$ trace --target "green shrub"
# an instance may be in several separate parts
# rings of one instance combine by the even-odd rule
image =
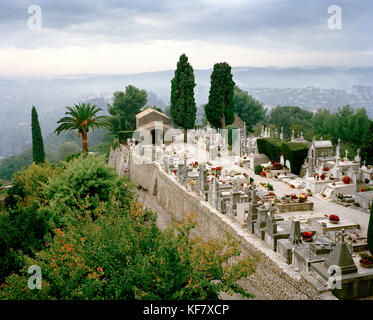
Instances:
[[[132,192],[124,186],[124,180],[118,177],[114,168],[106,164],[103,156],[88,155],[88,156],[81,155],[81,156],[70,161],[67,165],[65,170],[58,176],[49,178],[49,185],[45,188],[45,196],[53,203],[63,203],[67,206],[77,208],[82,205],[89,210],[94,210],[100,201],[108,201],[113,196],[127,203],[128,198],[133,196]]]
[[[300,143],[288,142],[284,142],[277,138],[262,138],[257,140],[258,149],[259,153],[265,154],[272,160],[279,162],[281,153],[283,155],[285,160],[289,160],[291,167],[291,172],[297,175],[299,175],[302,166],[306,157],[307,157],[309,148],[305,145]]]
[[[55,237],[49,240],[49,246],[32,258],[24,257],[25,266],[20,275],[12,275],[6,279],[6,286],[0,288],[0,299],[113,299],[218,299],[220,291],[239,293],[246,297],[251,297],[247,290],[237,284],[237,280],[254,273],[255,261],[249,258],[239,258],[240,254],[237,243],[227,236],[225,240],[213,240],[204,241],[199,238],[191,238],[190,233],[196,223],[191,219],[176,227],[161,232],[156,225],[156,216],[148,210],[143,210],[141,206],[136,206],[128,215],[124,215],[112,205],[101,213],[95,222],[90,222],[79,227],[65,231],[57,229]],[[43,271],[43,286],[41,290],[28,290],[26,281],[29,276],[26,272],[29,265],[39,265]],[[231,259],[235,259],[235,264],[228,263]]]
[[[255,174],[260,175],[261,171],[262,173],[263,167],[260,165],[256,165],[258,166],[255,166],[254,170]]]
[[[265,154],[271,159],[269,160],[273,160],[277,162],[280,160],[280,156],[282,151],[282,146],[283,142],[281,139],[277,138],[264,138],[266,139],[260,138],[262,139],[257,139],[257,144],[259,153],[264,154]]]
[[[309,150],[308,146],[305,145],[300,143],[296,143],[288,142],[289,143],[284,143],[282,147],[282,152],[286,160],[289,160],[291,167],[291,172],[294,174],[299,175],[302,166],[308,154],[308,150]]]
[[[232,140],[233,132],[232,130],[236,129],[240,129],[237,126],[233,125],[229,125],[224,128],[228,130],[228,145],[231,149],[233,143]]]
[[[44,237],[50,229],[48,223],[50,216],[47,211],[38,211],[38,204],[24,208],[19,208],[3,214],[0,214],[0,259],[1,263],[0,274],[0,284],[4,281],[5,277],[9,275],[10,273],[19,271],[22,266],[20,257],[23,253],[32,256],[37,251],[44,247]]]

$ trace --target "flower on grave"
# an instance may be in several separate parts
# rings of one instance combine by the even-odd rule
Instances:
[[[299,195],[299,201],[301,202],[305,202],[308,198],[309,197],[305,194],[303,193]]]
[[[267,175],[265,171],[261,171],[260,175],[263,177],[267,177],[265,176]]]
[[[290,194],[286,194],[285,196],[286,198],[290,198],[292,196]]]
[[[270,163],[273,165],[275,162],[275,160],[270,160]]]
[[[329,220],[334,222],[338,222],[340,219],[338,215],[333,214],[329,216]]]
[[[292,183],[290,186],[293,190],[295,187]]]
[[[308,231],[307,232],[303,232],[302,235],[302,240],[306,242],[311,242],[313,237],[313,233]]]
[[[282,163],[274,163],[273,166],[273,170],[282,170],[283,168],[284,167],[280,164]]]
[[[177,171],[178,170],[173,170],[173,172],[176,176]]]
[[[246,160],[246,156],[244,156],[243,159]]]
[[[222,169],[222,167],[221,166],[217,166],[216,169],[217,171],[221,171]],[[227,173],[227,170],[226,171]]]
[[[244,176],[246,177],[247,175],[248,174],[244,172],[243,175]]]
[[[366,192],[366,189],[361,189],[360,192]]]
[[[290,196],[292,200],[294,200],[298,199],[298,196],[295,194],[291,194],[291,196]]]
[[[367,183],[368,185],[370,181],[367,177],[365,180],[366,185]]]
[[[325,167],[324,166],[323,171],[327,171],[326,172],[330,170],[330,168],[329,167]]]
[[[250,183],[253,183],[254,181],[254,180],[251,176],[250,178]]]
[[[370,256],[364,255],[363,254],[362,259],[359,260],[360,264],[368,266],[371,266],[373,263],[373,256]]]
[[[325,180],[326,176],[323,172],[320,176],[321,181],[322,180]]]
[[[342,179],[343,183],[345,184],[349,184],[353,181],[352,180],[349,176],[344,176]]]

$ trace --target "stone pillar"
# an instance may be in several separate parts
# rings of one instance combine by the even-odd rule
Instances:
[[[290,243],[294,245],[303,243],[302,242],[302,239],[300,225],[300,221],[298,220],[292,220],[291,229],[290,235],[289,238]]]

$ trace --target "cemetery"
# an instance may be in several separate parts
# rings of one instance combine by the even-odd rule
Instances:
[[[304,141],[302,135],[288,142],[284,141],[282,132],[271,133],[268,128],[262,128],[262,134],[258,137],[248,136],[241,130],[208,129],[188,130],[188,144],[182,143],[182,133],[174,131],[163,136],[169,138],[168,142],[153,136],[151,143],[136,143],[133,139],[111,151],[109,163],[115,166],[120,174],[129,174],[132,180],[148,189],[151,194],[180,221],[188,211],[195,212],[201,220],[200,233],[204,236],[220,236],[229,230],[239,239],[245,239],[242,245],[249,252],[264,255],[274,263],[281,272],[292,274],[288,279],[289,283],[300,277],[310,285],[318,299],[326,298],[355,299],[373,295],[373,269],[362,262],[364,254],[368,254],[367,242],[368,210],[371,191],[356,192],[362,182],[366,188],[372,185],[372,169],[360,163],[359,154],[351,161],[340,155],[340,140],[335,151],[330,141]],[[288,298],[310,298],[309,294],[287,286]],[[342,290],[331,285],[331,266],[336,269],[336,277],[342,282]],[[340,202],[344,199],[350,203],[359,202],[360,206],[345,206]],[[259,270],[258,281],[267,281]],[[277,294],[271,290],[267,298],[274,298]],[[278,293],[284,284],[278,278]]]

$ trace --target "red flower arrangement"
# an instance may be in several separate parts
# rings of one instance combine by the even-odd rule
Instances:
[[[307,242],[311,242],[313,239],[313,233],[308,231],[309,232],[304,232],[302,233],[302,237],[303,241]]]
[[[293,190],[295,187],[292,183],[290,186]]]
[[[282,163],[274,163],[273,166],[273,170],[282,170],[283,168],[284,167],[280,164]]]
[[[333,223],[338,223],[340,220],[339,216],[333,214],[329,216],[329,221]]]
[[[326,176],[324,173],[322,174],[321,174],[320,178],[321,180],[325,180]]]
[[[216,167],[217,172],[218,171],[221,171],[223,169],[221,168],[223,167],[220,166]]]
[[[270,160],[271,164],[273,165],[275,162],[275,160]]]
[[[361,189],[360,192],[366,192],[366,189]]]
[[[373,267],[373,257],[371,256],[363,258],[360,260],[359,261],[361,266],[366,268],[370,268]]]
[[[265,171],[261,171],[260,175],[263,177],[267,177],[265,176],[267,175]]]
[[[298,199],[297,195],[295,194],[291,194],[290,196],[292,200],[294,200]]]
[[[243,175],[244,176],[246,177],[247,175],[248,174],[244,172]]]
[[[329,167],[325,167],[324,166],[323,171],[327,171],[326,172],[330,170],[330,168]]]
[[[176,176],[177,171],[178,170],[173,170],[173,172]]]
[[[349,184],[353,181],[352,180],[349,176],[344,176],[342,179],[343,183],[345,184]]]

